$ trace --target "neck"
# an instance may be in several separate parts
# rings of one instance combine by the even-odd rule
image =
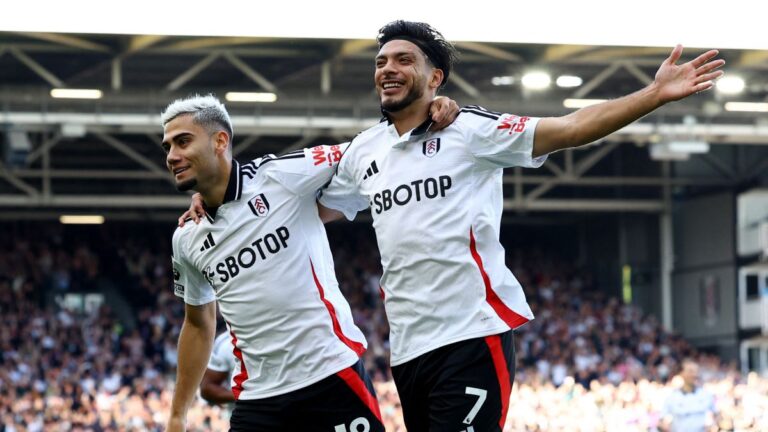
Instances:
[[[211,177],[212,181],[208,187],[203,187],[196,189],[201,195],[206,206],[211,207],[217,207],[223,204],[224,199],[228,185],[232,167],[232,161],[224,158],[218,162],[218,171],[216,175]]]
[[[683,388],[684,392],[689,393],[693,392],[695,388],[695,384],[684,383]]]
[[[405,108],[395,113],[389,113],[389,117],[392,121],[397,131],[400,136],[418,126],[428,118],[429,114],[429,108],[431,101],[425,103],[420,100],[418,100]]]

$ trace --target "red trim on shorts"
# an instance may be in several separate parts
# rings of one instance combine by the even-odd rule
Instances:
[[[334,332],[339,339],[359,356],[362,356],[366,349],[362,343],[351,340],[344,334],[336,315],[335,309],[331,302],[326,299],[324,295],[324,290],[315,272],[312,261],[310,258],[311,271],[322,301],[326,307],[331,317]]]
[[[248,374],[245,363],[243,359],[242,351],[237,347],[237,338],[234,333],[230,327],[230,335],[232,336],[233,352],[234,356],[239,360],[240,364],[240,370],[237,375],[235,375],[233,379],[234,385],[232,388],[232,391],[236,400],[239,399],[239,396],[243,389],[242,385],[248,378]]]
[[[500,335],[486,336],[485,341],[489,348],[499,382],[500,388],[502,409],[501,410],[501,416],[499,422],[500,430],[503,430],[507,415],[511,393],[511,386],[508,366],[506,358],[503,351]]]
[[[349,367],[337,373],[337,374],[363,402],[367,406],[380,422],[382,421],[382,417],[380,411],[377,399],[368,389],[365,383],[353,368]]]
[[[472,227],[470,229],[470,251],[478,267],[485,285],[486,295],[486,299],[489,304],[497,314],[510,328],[514,329],[528,322],[529,320],[510,309],[499,297],[492,288],[490,279],[484,268],[482,259],[477,251]]]

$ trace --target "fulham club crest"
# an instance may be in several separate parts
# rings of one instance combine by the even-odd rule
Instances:
[[[251,199],[248,203],[251,210],[256,217],[263,217],[267,216],[269,212],[270,206],[264,194],[259,194]]]
[[[439,152],[440,148],[440,138],[434,138],[423,142],[423,146],[422,151],[424,155],[431,158],[432,157]]]

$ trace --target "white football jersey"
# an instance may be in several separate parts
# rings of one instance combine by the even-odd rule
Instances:
[[[500,221],[503,209],[502,178],[504,167],[539,167],[547,157],[532,158],[534,130],[539,119],[491,112],[478,107],[465,107],[452,125],[442,131],[429,132],[429,121],[400,137],[392,123],[384,121],[358,135],[348,147],[330,184],[321,193],[320,202],[327,207],[342,211],[351,220],[359,210],[370,206],[384,272],[381,281],[387,315],[390,324],[391,364],[398,365],[435,349],[458,341],[500,333],[519,326],[533,318],[521,286],[505,265],[505,252],[499,241]]]
[[[662,415],[672,417],[671,432],[704,432],[710,429],[713,423],[714,416],[717,412],[714,395],[703,389],[698,387],[692,392],[686,393],[679,389],[673,390],[665,401]]]
[[[209,369],[218,372],[224,372],[228,373],[230,380],[233,375],[233,371],[235,367],[235,357],[233,352],[232,337],[229,332],[224,332],[218,335],[214,341],[212,352],[206,369]]]
[[[364,336],[354,324],[350,308],[339,290],[324,226],[318,215],[316,191],[329,180],[343,150],[344,146],[319,146],[279,157],[267,156],[242,165],[234,160],[224,202],[219,208],[209,210],[209,216],[199,224],[189,223],[175,231],[173,238],[173,261],[176,295],[191,305],[201,305],[217,300],[220,312],[230,330],[236,364],[231,386],[236,399],[258,399],[282,394],[303,388],[354,364],[367,347]]]

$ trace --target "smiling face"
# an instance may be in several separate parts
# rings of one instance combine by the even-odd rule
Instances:
[[[226,149],[228,137],[225,131],[218,131],[211,134],[202,126],[194,122],[192,114],[182,114],[167,123],[164,127],[162,146],[166,153],[166,167],[173,174],[178,191],[186,191],[192,189],[200,191],[206,183],[218,178],[219,163],[218,159]],[[221,139],[224,139],[224,146],[222,151]]]
[[[411,105],[416,101],[431,102],[442,80],[443,72],[433,67],[418,46],[411,42],[403,40],[396,39],[388,42],[382,46],[376,58],[375,83],[377,94],[379,95],[382,108],[391,113],[397,112]]]

